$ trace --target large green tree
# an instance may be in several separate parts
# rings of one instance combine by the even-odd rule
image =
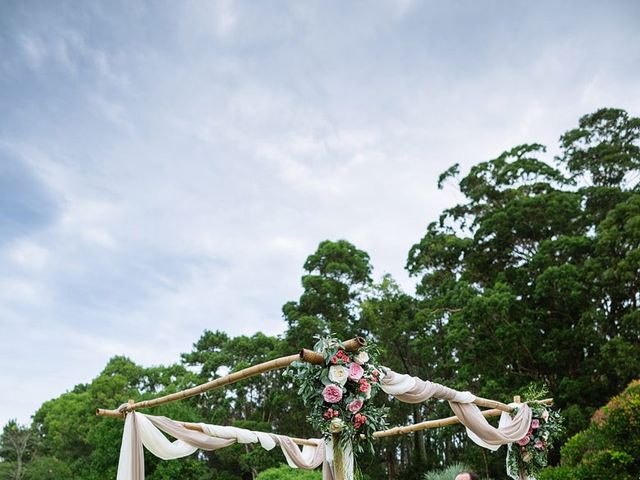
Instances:
[[[288,326],[286,337],[291,345],[308,345],[316,335],[332,333],[342,338],[353,336],[358,318],[358,308],[364,289],[371,284],[371,266],[368,254],[345,240],[331,241],[327,240],[320,243],[316,251],[308,257],[304,265],[305,274],[302,278],[303,292],[299,300],[286,303],[283,308],[283,314]]]
[[[443,334],[447,341],[434,343],[439,350],[438,377],[449,377],[453,383],[490,397],[505,398],[531,383],[548,383],[559,407],[564,410],[570,434],[585,426],[594,409],[630,381],[640,368],[640,325],[637,308],[640,271],[640,213],[639,206],[640,122],[622,110],[604,109],[580,119],[579,126],[560,137],[560,154],[553,165],[544,160],[545,148],[537,144],[521,145],[492,160],[475,165],[457,184],[467,201],[444,211],[438,222],[430,224],[424,237],[410,249],[407,270],[419,279],[418,292],[421,310],[439,318],[438,334]],[[460,175],[457,165],[441,175],[440,186]]]

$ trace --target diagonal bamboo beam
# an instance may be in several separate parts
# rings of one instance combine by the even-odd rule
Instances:
[[[132,411],[144,408],[148,408],[168,403],[201,394],[211,390],[235,383],[242,380],[277,369],[285,368],[295,361],[311,361],[303,355],[310,350],[303,350],[298,354],[290,355],[261,363],[191,388],[153,399],[139,402],[131,402],[122,406],[115,410],[101,409],[96,409],[96,415],[111,417],[124,418],[126,413]],[[366,345],[366,340],[361,337],[357,337],[343,342],[345,350],[351,351],[355,351]],[[323,357],[315,352],[310,352],[313,353],[322,358]],[[316,362],[318,357],[313,357]]]

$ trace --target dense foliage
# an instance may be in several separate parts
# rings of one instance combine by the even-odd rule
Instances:
[[[303,294],[282,307],[288,331],[280,338],[258,334],[232,338],[222,332],[206,331],[177,365],[143,368],[125,358],[114,357],[91,383],[79,386],[39,407],[30,426],[5,425],[0,440],[0,478],[50,479],[55,471],[58,478],[97,479],[114,478],[123,422],[94,416],[96,406],[117,406],[130,398],[143,399],[201,383],[215,377],[310,346],[314,336],[332,332],[344,339],[358,333],[368,336],[383,348],[379,361],[390,368],[505,401],[532,385],[547,384],[566,420],[568,437],[587,427],[597,407],[625,388],[640,373],[640,120],[618,109],[603,109],[580,119],[578,126],[560,137],[560,154],[554,159],[545,158],[545,147],[538,144],[521,145],[474,167],[463,177],[454,165],[439,178],[441,188],[456,184],[466,201],[444,211],[409,251],[406,268],[417,281],[416,293],[403,292],[389,275],[374,282],[368,254],[345,240],[323,242],[304,264]],[[307,414],[299,397],[291,394],[292,382],[277,371],[213,392],[153,410],[177,419],[231,425],[303,436],[317,436],[304,420]],[[504,449],[491,454],[469,443],[461,427],[448,427],[376,442],[376,453],[364,458],[360,467],[372,479],[395,478],[415,479],[454,461],[461,461],[493,479],[504,478]],[[245,480],[284,462],[282,456],[244,445],[166,463],[146,455],[148,478]],[[562,472],[580,471],[591,461],[637,476],[637,466],[625,455],[639,455],[617,446],[600,455],[590,445],[618,435],[618,410],[609,406],[608,427],[575,437],[564,447]],[[451,415],[446,404],[434,402],[414,406],[393,401],[388,419],[392,425]],[[626,434],[634,449],[638,441],[637,426]]]
[[[287,465],[280,465],[282,466],[270,468],[264,471],[257,476],[256,480],[322,480],[322,475],[319,470],[313,471],[293,469]]]
[[[541,477],[541,480],[593,480],[605,478],[614,478],[620,480],[630,480],[640,478],[640,380],[635,380],[623,391],[595,413],[588,428],[572,437],[562,448],[562,457],[561,466],[547,469]]]

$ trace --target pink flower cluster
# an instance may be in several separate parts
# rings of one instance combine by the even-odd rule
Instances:
[[[363,425],[366,423],[367,418],[366,416],[359,413],[356,413],[354,417],[354,425],[356,429],[358,429]]]
[[[352,362],[349,366],[349,371],[348,378],[353,381],[357,381],[361,379],[364,374],[364,370],[361,365],[358,364],[354,362]]]
[[[365,378],[361,378],[359,382],[360,383],[359,390],[360,392],[365,393],[369,391],[371,387],[370,386],[370,385]]]
[[[540,420],[536,418],[533,418],[529,429],[526,436],[516,442],[522,447],[527,445],[533,440],[534,430],[540,429]],[[536,449],[543,450],[546,446],[545,442],[537,438],[534,442],[534,446]]]
[[[338,364],[346,364],[349,360],[349,358],[347,354],[342,350],[338,350],[338,351],[331,359],[331,363],[335,365]]]
[[[329,408],[323,415],[324,418],[328,420],[332,420],[331,419],[339,416],[340,414],[341,413],[337,410],[332,409],[334,408]]]
[[[347,405],[347,408],[350,412],[355,413],[359,411],[362,407],[364,402],[360,399],[356,399],[351,402]]]
[[[328,378],[330,383],[323,388],[322,395],[325,404],[332,404],[322,414],[328,425],[340,420],[335,417],[341,417],[345,421],[352,421],[356,430],[361,428],[367,421],[367,416],[362,413],[366,399],[370,398],[372,384],[379,382],[382,373],[378,369],[369,370],[366,365],[369,360],[367,352],[361,352],[352,356],[343,350],[339,350],[328,358]],[[365,368],[370,373],[366,375]]]

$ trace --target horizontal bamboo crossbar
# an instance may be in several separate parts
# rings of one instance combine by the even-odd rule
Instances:
[[[312,440],[299,438],[289,437],[293,442],[299,445],[318,446],[318,442]],[[182,425],[186,428],[190,430],[197,431],[205,433],[200,425],[196,423],[183,422]],[[216,437],[219,438],[226,438],[224,437]]]
[[[446,426],[461,423],[457,416],[454,416],[444,418],[435,420],[431,420],[411,425],[396,427],[387,430],[375,432],[373,435],[374,438],[380,438],[411,433],[418,431]],[[504,410],[499,409],[495,409],[486,410],[481,412],[483,416],[488,417],[500,416]],[[553,399],[551,398],[529,403],[539,403],[549,405],[553,403]],[[509,411],[514,409],[510,408]]]
[[[256,365],[247,368],[213,380],[203,384],[181,391],[153,399],[139,402],[131,402],[115,410],[101,409],[96,410],[97,415],[103,416],[124,418],[126,412],[160,405],[190,397],[258,375],[270,371],[287,367],[295,361],[308,361],[314,364],[318,357],[305,357],[304,352],[310,352],[321,357],[324,362],[322,355],[307,350],[303,350],[298,354],[290,355],[272,360]],[[351,351],[355,351],[366,345],[366,340],[361,337],[357,337],[343,342],[345,350]]]
[[[456,416],[453,416],[440,419],[425,421],[417,424],[405,426],[395,427],[387,430],[375,432],[372,436],[377,439],[387,437],[412,433],[418,431],[446,426],[460,423],[460,421]],[[317,442],[313,440],[290,437],[293,442],[299,445],[318,446]],[[482,415],[486,417],[492,417],[501,415],[504,410],[494,409],[482,411]],[[196,423],[182,422],[183,426],[188,429],[205,433],[200,425]],[[553,399],[550,398],[530,403],[539,403],[548,405],[553,403]],[[113,415],[110,413],[104,413],[105,416],[114,416],[121,417],[120,413],[116,411],[117,415]]]

